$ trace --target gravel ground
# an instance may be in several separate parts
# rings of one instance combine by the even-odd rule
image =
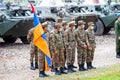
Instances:
[[[38,78],[38,70],[33,71],[29,69],[29,52],[30,48],[29,44],[22,44],[22,43],[19,39],[15,42],[17,43],[11,44],[5,44],[1,38],[0,39],[0,80],[33,80],[34,78]],[[116,59],[115,56],[115,35],[114,31],[111,31],[109,35],[100,36],[96,36],[96,40],[97,46],[95,53],[94,62],[94,66],[99,67],[109,66],[111,65],[120,63],[120,59]],[[49,73],[52,77],[54,74],[55,73],[48,72],[48,75]],[[77,61],[76,59],[75,65],[77,65]]]

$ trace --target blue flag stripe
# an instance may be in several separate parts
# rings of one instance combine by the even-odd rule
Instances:
[[[46,41],[47,41],[46,36],[47,35],[43,34],[40,36]]]
[[[38,15],[34,13],[34,27],[36,27],[39,23],[40,25],[40,22],[37,16]]]
[[[45,56],[47,60],[48,66],[51,66],[51,60],[50,59],[47,55]]]

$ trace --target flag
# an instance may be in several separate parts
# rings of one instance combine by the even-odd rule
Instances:
[[[48,71],[49,71],[51,64],[51,57],[48,45],[46,40],[46,36],[45,36],[41,23],[40,25],[40,21],[39,18],[38,18],[34,8],[32,4],[30,3],[32,10],[32,11],[34,14],[34,28],[35,26],[34,31],[34,37],[33,41],[34,39],[34,43],[45,55],[45,70]]]

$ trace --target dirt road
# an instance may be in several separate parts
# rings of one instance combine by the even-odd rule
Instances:
[[[29,44],[25,45],[27,44],[22,44],[22,43],[19,39],[15,42],[17,43],[11,44],[5,44],[1,38],[0,39],[0,80],[33,80],[33,79],[38,77],[38,70],[33,71],[29,69],[29,51],[30,49]],[[110,35],[98,36],[96,36],[96,39],[97,47],[95,52],[94,65],[95,66],[98,68],[98,67],[102,67],[120,63],[120,59],[116,59],[115,56],[115,35],[113,30],[112,32],[111,30]],[[55,74],[50,72],[47,74],[50,74],[52,76]],[[76,59],[75,66],[77,62],[77,61]]]

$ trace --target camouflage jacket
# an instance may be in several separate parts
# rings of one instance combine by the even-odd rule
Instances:
[[[28,32],[27,38],[28,42],[34,41],[33,40],[33,38],[34,28],[31,28]]]
[[[65,43],[66,47],[76,48],[74,47],[76,47],[76,43],[74,30],[73,30],[67,29],[69,30],[66,30],[64,35],[65,39]]]
[[[50,33],[50,42],[51,44],[50,45],[53,50],[61,49],[65,48],[64,47],[63,41],[62,34],[61,32],[53,31],[54,32]]]
[[[60,32],[62,33],[63,42],[64,44],[64,49],[65,47],[65,39],[64,35],[66,30],[62,29],[61,30]]]
[[[92,30],[87,29],[86,31],[89,43],[89,45],[91,48],[95,48],[93,47],[96,46],[95,39],[94,31]]]
[[[48,31],[44,33],[46,37],[46,41],[47,41],[49,47],[49,41],[50,33]]]
[[[84,29],[76,29],[75,34],[76,41],[78,46],[83,47],[85,45],[89,45],[88,38],[86,33]]]

